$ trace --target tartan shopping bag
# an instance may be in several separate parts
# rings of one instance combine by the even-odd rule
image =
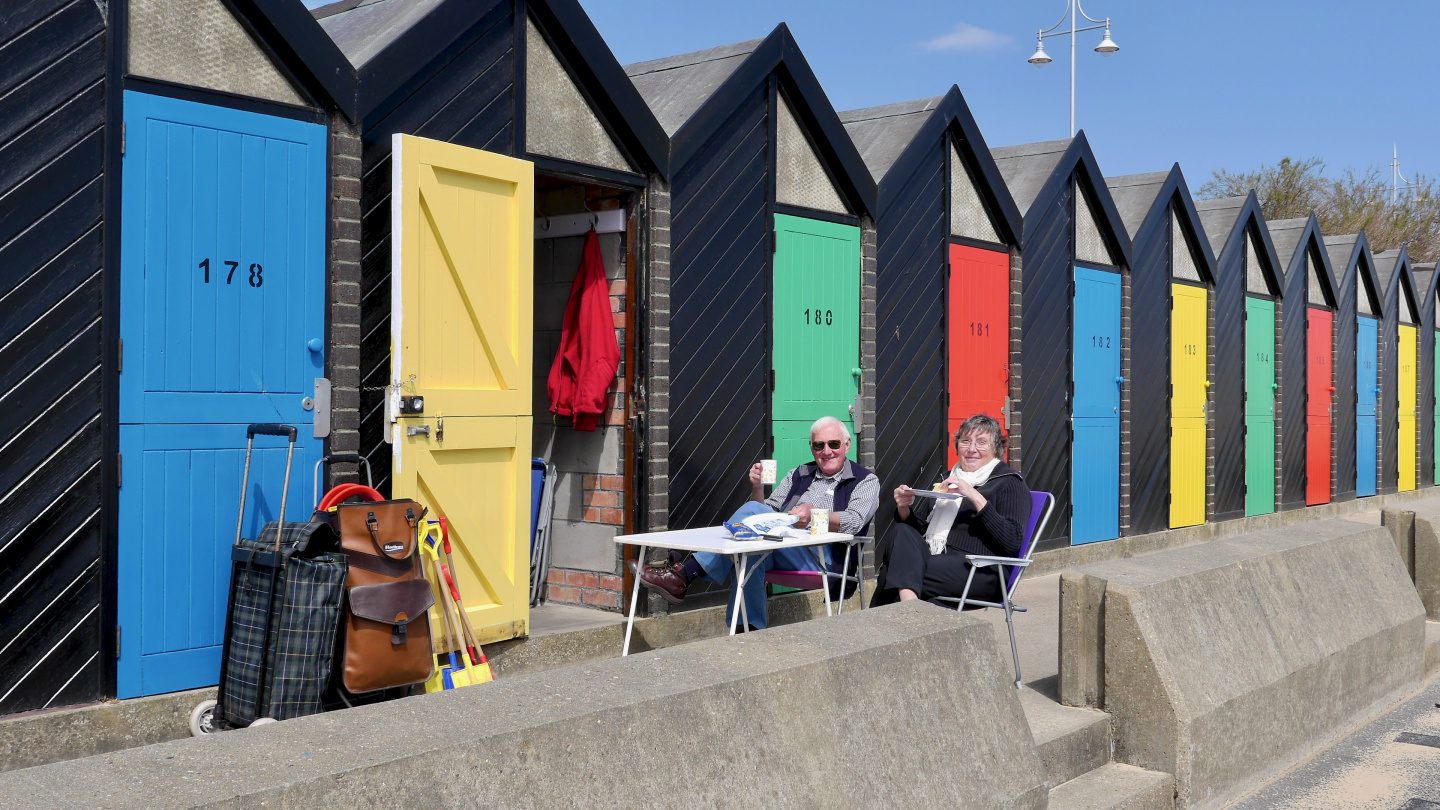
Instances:
[[[275,524],[268,524],[257,540],[241,539],[233,551],[230,622],[221,711],[226,722],[244,727],[262,715],[280,720],[322,712],[321,699],[329,680],[347,573],[346,555],[335,552],[321,552],[310,544],[317,532],[331,532],[327,523],[313,521],[308,524],[286,523],[282,538],[283,565],[276,567],[273,553]]]

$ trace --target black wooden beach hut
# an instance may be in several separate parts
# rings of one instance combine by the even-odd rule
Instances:
[[[1129,356],[1123,302],[1128,296],[1131,242],[1083,132],[1074,138],[991,149],[991,153],[1024,220],[1021,249],[1021,340],[1018,393],[1011,403],[1011,455],[1033,489],[1054,493],[1058,508],[1039,549],[1112,539],[1128,528],[1127,461],[1124,442],[1131,416],[1129,404]]]
[[[1204,523],[1209,518],[1214,449],[1210,406],[1213,383],[1234,384],[1214,378],[1214,255],[1180,167],[1177,163],[1167,171],[1107,178],[1106,183],[1133,243],[1130,278],[1131,406],[1147,417],[1132,423],[1129,435],[1130,477],[1130,533],[1141,534]]]
[[[1419,301],[1411,274],[1407,247],[1403,245],[1399,248],[1373,254],[1384,313],[1380,328],[1381,391],[1379,409],[1381,441],[1380,493],[1384,494],[1415,489],[1418,471],[1418,415],[1414,408],[1419,391],[1418,378],[1418,348],[1421,341],[1419,331]],[[1404,369],[1412,361],[1415,367]]]
[[[1336,305],[1336,286],[1317,220],[1313,216],[1269,222],[1269,233],[1284,270],[1286,306],[1281,314],[1280,377],[1281,490],[1279,508],[1285,510],[1329,502],[1332,490],[1334,453],[1331,426],[1334,386],[1330,376],[1334,355],[1333,329],[1329,327]],[[1330,340],[1322,339],[1321,331],[1330,331]]]
[[[1196,207],[1216,258],[1215,287],[1215,379],[1224,383],[1211,392],[1215,416],[1214,519],[1218,521],[1274,511],[1279,483],[1279,449],[1273,388],[1277,387],[1275,351],[1253,359],[1251,355],[1276,346],[1280,322],[1276,312],[1283,307],[1280,267],[1258,199],[1253,191],[1244,196],[1198,201]],[[1254,308],[1257,322],[1267,316],[1272,324],[1268,338],[1257,332],[1255,341],[1250,341],[1249,311]],[[1256,391],[1253,404],[1249,387],[1252,372],[1262,386],[1269,380],[1271,393]]]
[[[654,345],[656,353],[668,351],[668,369],[652,368],[651,404],[668,401],[668,512],[670,529],[717,524],[746,499],[745,469],[759,459],[777,457],[783,468],[810,458],[805,443],[811,421],[828,414],[853,423],[859,462],[873,467],[874,349],[874,236],[875,184],[794,38],[783,24],[761,39],[626,66],[626,71],[670,138],[668,346]]]
[[[839,115],[877,184],[877,334],[876,463],[886,491],[902,483],[924,485],[951,467],[953,450],[948,439],[961,419],[985,411],[1008,427],[1011,376],[1008,372],[1011,351],[1018,351],[1018,306],[1012,306],[1011,261],[1017,263],[1022,220],[958,87],[953,86],[945,96],[844,112]],[[881,511],[877,536],[890,524],[889,510]]]
[[[370,460],[381,492],[392,492],[394,415],[385,408],[395,369],[392,329],[407,318],[394,319],[397,258],[391,212],[400,209],[394,144],[410,137],[448,144],[456,161],[482,161],[492,154],[525,162],[512,165],[534,189],[533,254],[514,268],[521,296],[511,301],[517,317],[533,326],[516,334],[516,355],[533,361],[524,381],[509,380],[520,407],[500,406],[475,415],[516,417],[512,449],[503,462],[496,457],[494,475],[528,477],[529,458],[540,457],[557,467],[547,598],[599,607],[618,608],[623,570],[612,537],[624,531],[649,528],[650,507],[665,500],[647,501],[649,448],[664,441],[643,405],[655,331],[665,334],[664,286],[650,286],[647,269],[656,258],[647,229],[665,230],[664,182],[669,140],[579,4],[573,0],[381,0],[370,2],[341,1],[313,10],[317,19],[353,65],[358,77],[359,205],[353,231],[362,268],[352,297],[360,318],[353,358],[360,372],[358,449]],[[597,231],[622,359],[611,389],[610,408],[593,431],[573,430],[570,418],[551,415],[546,379],[559,345],[567,302],[590,229]],[[529,535],[530,509],[503,507],[508,532]],[[497,634],[523,632],[523,612],[491,625]],[[493,583],[514,577],[476,563],[475,578]],[[508,560],[515,549],[497,543],[489,557]],[[519,582],[499,602],[524,601]],[[408,477],[397,482],[408,494],[418,486]],[[447,508],[452,519],[468,505],[452,503]],[[472,525],[469,536],[498,533]],[[497,302],[480,315],[511,308]],[[425,419],[460,416],[430,411]],[[417,307],[410,318],[430,315]],[[533,300],[533,313],[520,302]]]
[[[1411,264],[1411,273],[1417,294],[1420,313],[1419,344],[1419,445],[1420,460],[1418,474],[1418,486],[1424,487],[1436,485],[1435,423],[1437,394],[1435,376],[1436,322],[1436,262]]]
[[[301,427],[303,453],[314,453],[327,440],[310,429],[320,421],[298,405],[313,392],[312,379],[333,375],[327,325],[330,232],[326,188],[338,171],[325,150],[332,122],[350,111],[355,79],[298,0],[225,3],[214,0],[91,3],[77,0],[9,3],[0,15],[0,45],[8,68],[0,78],[0,361],[8,436],[0,453],[0,633],[0,714],[213,685],[216,677],[245,422],[277,422],[275,411],[255,413],[253,396],[219,381],[256,372],[253,382],[288,397],[279,420]],[[295,320],[317,344],[313,351],[282,328],[263,346],[218,345],[215,339],[239,334],[230,314],[244,311],[257,329],[268,328],[252,305],[293,296]],[[196,494],[209,489],[224,495],[198,510],[172,509],[159,531],[146,504],[210,503]],[[266,448],[256,478],[273,495],[281,488]],[[258,151],[286,150],[290,171],[253,162]],[[289,243],[265,216],[279,210],[295,214]],[[222,284],[226,259],[244,261],[242,284]],[[216,210],[230,200],[254,216],[245,224]],[[247,184],[229,183],[228,165],[244,167]],[[288,372],[274,377],[263,364],[278,362]],[[212,259],[216,280],[196,266]]]
[[[1335,407],[1336,488],[1335,500],[1344,501],[1377,494],[1379,461],[1379,426],[1375,410],[1379,368],[1375,348],[1383,308],[1368,240],[1363,230],[1356,234],[1325,236],[1324,242],[1339,289],[1335,319],[1336,362],[1334,371],[1336,392]]]

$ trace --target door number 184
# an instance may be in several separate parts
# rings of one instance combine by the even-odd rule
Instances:
[[[264,269],[259,263],[251,263],[248,269],[248,276],[244,279],[249,286],[257,288],[263,286],[264,280],[263,274]],[[240,262],[226,260],[222,263],[229,269],[225,273],[225,284],[232,284],[236,271],[240,266]],[[211,283],[211,262],[210,258],[205,258],[196,266],[204,272],[204,283]],[[221,272],[217,267],[217,276]]]

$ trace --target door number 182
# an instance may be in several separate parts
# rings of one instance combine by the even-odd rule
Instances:
[[[257,288],[263,286],[264,280],[263,275],[264,269],[259,263],[253,263],[249,265],[246,281],[251,287]],[[222,263],[229,269],[225,274],[225,281],[227,285],[232,283],[237,269],[240,267],[240,262],[226,260]],[[211,262],[210,258],[205,258],[196,266],[204,271],[204,283],[211,283]],[[217,270],[217,275],[221,271]]]

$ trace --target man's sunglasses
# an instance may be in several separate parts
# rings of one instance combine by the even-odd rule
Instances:
[[[811,441],[812,452],[819,452],[827,446],[832,450],[839,450],[843,444],[842,440],[831,439],[827,441]]]

